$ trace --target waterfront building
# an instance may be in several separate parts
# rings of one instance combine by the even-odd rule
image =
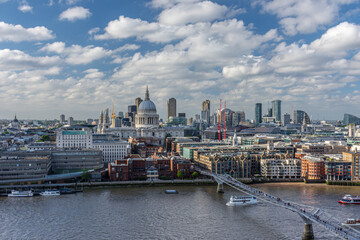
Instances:
[[[326,159],[325,166],[326,181],[327,180],[351,180],[352,172],[352,161],[334,160],[330,159]]]
[[[57,129],[56,134],[56,144],[57,148],[92,148],[93,145],[92,132],[90,128],[82,127],[69,127],[67,128],[63,128]]]
[[[300,144],[296,145],[296,152],[298,153],[313,154],[340,154],[344,152],[348,151],[349,147],[345,143],[339,142],[325,142],[323,143],[310,143]]]
[[[106,166],[111,162],[115,162],[115,160],[122,159],[130,153],[130,146],[128,142],[119,139],[117,140],[103,139],[101,140],[94,140],[93,143],[92,147],[96,149],[100,149],[102,152],[102,159],[105,166]]]
[[[343,160],[346,161],[350,161],[352,166],[352,171],[351,180],[354,181],[360,181],[360,152],[357,152],[357,150],[353,151],[355,152],[343,152]]]
[[[260,103],[256,103],[255,108],[255,124],[257,125],[261,123],[262,121],[262,104]]]
[[[62,114],[60,116],[60,124],[65,124],[65,116],[66,115]]]
[[[174,98],[170,98],[167,102],[167,119],[169,122],[169,118],[172,117],[176,117],[176,99]]]
[[[305,112],[301,110],[294,110],[294,124],[303,124],[305,118],[305,123],[308,124],[312,123],[311,122],[308,114]]]
[[[51,152],[52,170],[56,173],[67,173],[75,171],[80,171],[93,169],[96,170],[103,168],[102,155],[101,150],[97,149],[61,149],[63,150],[58,150]]]
[[[301,178],[301,160],[294,158],[272,158],[268,159],[266,158],[260,160],[261,168],[261,176],[272,179],[296,179]]]
[[[39,155],[35,155],[31,153],[23,153],[22,156],[14,156],[3,154],[0,155],[0,180],[26,179],[39,178],[43,178],[47,175],[51,168],[51,162],[50,155],[44,156]]]
[[[321,180],[325,179],[325,157],[319,156],[321,157],[316,156],[306,155],[301,158],[301,170],[302,168],[301,176],[309,180]]]
[[[343,123],[344,125],[348,125],[348,124],[352,123],[356,125],[360,125],[360,118],[350,114],[345,113],[344,116]]]
[[[275,121],[278,122],[282,121],[281,120],[281,100],[275,100],[273,101],[272,102],[272,117],[275,117]]]
[[[228,153],[202,154],[198,162],[197,163],[200,167],[204,168],[213,173],[220,174],[228,174],[235,178],[251,178],[251,161],[248,153],[242,152],[240,153]]]

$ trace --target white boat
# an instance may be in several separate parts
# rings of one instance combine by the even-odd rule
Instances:
[[[58,196],[60,195],[60,191],[58,190],[47,190],[45,191],[40,193],[41,196]]]
[[[22,191],[12,190],[12,191],[9,195],[8,193],[8,197],[33,197],[34,194],[33,193],[30,189],[30,191]]]
[[[225,205],[230,206],[247,205],[256,204],[257,202],[257,198],[253,196],[231,196],[230,201]]]
[[[344,226],[360,226],[360,219],[347,219],[347,221],[341,224]]]

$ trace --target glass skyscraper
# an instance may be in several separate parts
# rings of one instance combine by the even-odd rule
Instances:
[[[282,121],[281,120],[281,100],[275,100],[273,101],[272,102],[272,117],[275,117],[275,121],[278,122]]]
[[[262,104],[260,103],[256,103],[255,108],[255,124],[260,124],[262,121]]]

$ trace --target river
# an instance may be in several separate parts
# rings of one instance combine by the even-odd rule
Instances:
[[[231,195],[240,195],[242,194],[226,186],[224,194],[217,194],[215,186],[130,187],[87,189],[82,193],[49,197],[38,196],[31,198],[0,198],[0,239],[84,239],[88,240],[97,239],[268,239],[301,239],[303,228],[303,222],[298,215],[290,211],[261,202],[254,206],[229,207],[225,205]],[[257,188],[286,200],[315,206],[324,209],[329,213],[342,220],[351,217],[360,218],[360,206],[345,206],[338,204],[337,200],[346,194],[360,195],[360,187],[330,186],[321,184],[285,183],[253,184]],[[315,223],[314,230],[316,239],[339,239]],[[164,193],[164,189],[177,189],[179,194],[169,195]]]

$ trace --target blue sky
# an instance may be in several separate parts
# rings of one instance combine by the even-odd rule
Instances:
[[[58,0],[48,1],[0,0],[0,118],[12,118],[15,112],[20,119],[55,119],[62,113],[77,119],[94,118],[114,100],[116,111],[126,111],[128,105],[132,104],[137,96],[143,97],[146,85],[149,85],[151,99],[155,102],[161,118],[166,116],[166,100],[172,97],[177,98],[178,112],[186,112],[189,117],[200,112],[202,100],[211,99],[212,111],[218,107],[220,98],[226,101],[229,108],[235,111],[245,110],[247,118],[253,119],[255,102],[262,102],[265,114],[268,102],[277,99],[282,100],[283,113],[298,109],[306,111],[315,119],[342,119],[344,113],[360,114],[358,103],[360,99],[359,77],[360,69],[360,5],[358,0],[304,0],[240,1],[160,0],[146,1],[106,0],[102,1],[88,0]]]

